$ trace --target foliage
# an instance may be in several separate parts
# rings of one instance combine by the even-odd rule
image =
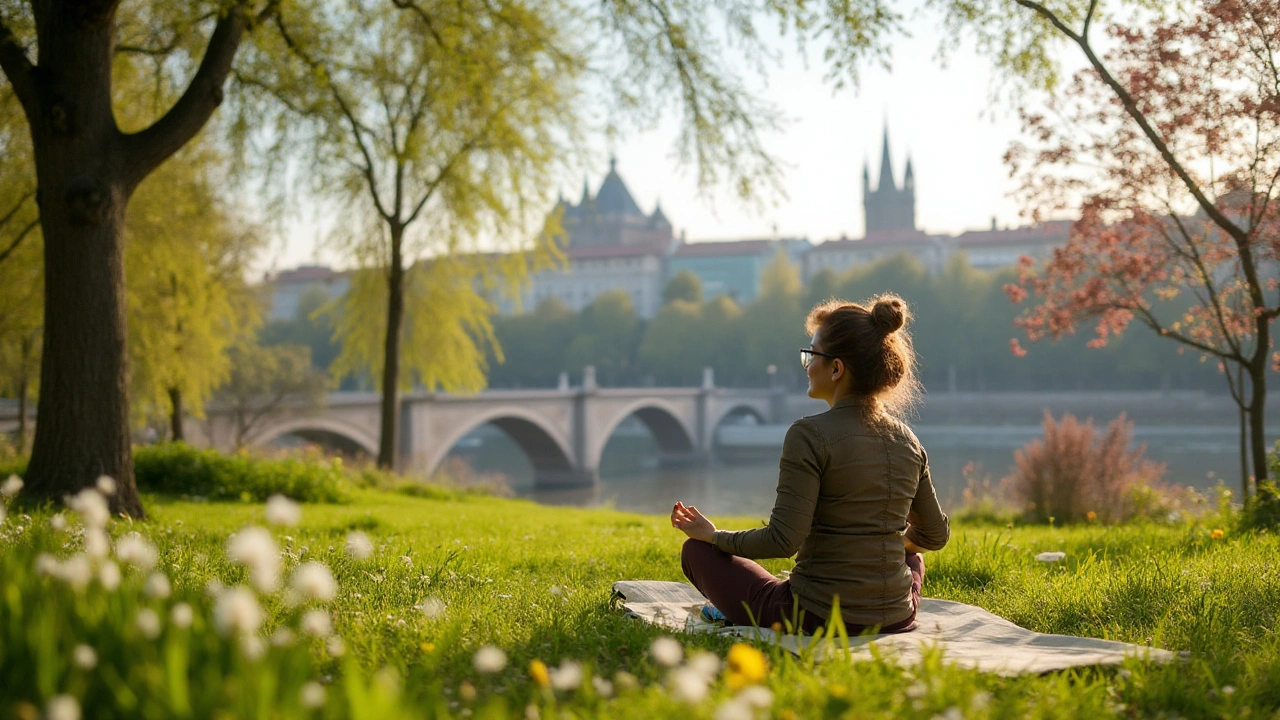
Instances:
[[[500,316],[494,319],[494,333],[497,343],[489,350],[490,384],[501,386],[522,386],[526,385],[548,387],[556,385],[561,372],[580,371],[568,365],[567,350],[578,331],[578,316],[557,298],[547,298],[538,303],[531,313],[514,316]],[[497,357],[496,348],[503,348],[503,360]]]
[[[328,316],[322,311],[330,302],[330,296],[323,287],[314,286],[305,290],[299,298],[294,318],[270,320],[265,323],[259,333],[259,342],[264,345],[303,345],[311,348],[311,361],[316,368],[327,371],[341,348],[332,338],[332,330]]]
[[[328,379],[325,373],[312,367],[309,347],[292,345],[263,346],[253,343],[241,343],[230,350],[231,370],[228,381],[217,393],[217,400],[230,407],[234,420],[234,447],[240,448],[250,441],[261,422],[283,406],[292,405],[308,408],[317,407],[323,402],[328,385]]]
[[[268,458],[256,457],[245,452],[228,455],[213,449],[195,449],[183,443],[165,443],[160,445],[140,447],[135,450],[135,474],[140,491],[217,500],[263,501],[277,493],[301,502],[347,502],[349,498],[351,482],[340,458],[329,459],[315,454]]]
[[[300,525],[272,531],[285,579],[309,560],[326,564],[337,584],[336,597],[300,606],[284,602],[287,591],[257,595],[264,614],[257,661],[245,656],[251,642],[217,631],[217,596],[252,579],[248,569],[226,557],[227,536],[265,518],[260,504],[155,502],[152,523],[131,527],[157,548],[161,573],[176,566],[169,598],[146,594],[147,575],[123,563],[120,586],[108,592],[94,573],[85,592],[34,570],[41,551],[62,559],[82,547],[70,532],[54,530],[45,509],[0,525],[0,565],[10,593],[0,604],[0,638],[8,673],[0,677],[0,713],[10,716],[20,702],[38,714],[56,693],[72,693],[97,717],[170,717],[184,688],[192,716],[255,716],[263,706],[278,717],[456,717],[465,713],[494,718],[538,716],[623,717],[711,716],[736,696],[723,673],[716,673],[706,698],[691,705],[672,696],[668,674],[647,652],[663,631],[627,618],[609,605],[610,584],[622,576],[680,580],[679,538],[662,518],[599,510],[571,510],[479,497],[443,502],[365,491],[348,504],[307,506]],[[1121,668],[1006,679],[954,668],[938,655],[901,669],[888,660],[812,662],[767,645],[759,647],[768,667],[763,686],[772,693],[769,716],[946,717],[1027,717],[1270,716],[1280,708],[1272,680],[1280,646],[1270,627],[1280,586],[1265,566],[1280,548],[1280,539],[1268,534],[1214,537],[1210,525],[1013,528],[957,524],[949,547],[927,556],[926,595],[975,604],[1037,631],[1108,638],[1189,651],[1185,659],[1162,666],[1130,659]],[[685,654],[708,651],[723,661],[737,639],[704,635],[680,635]],[[337,644],[302,633],[301,613],[314,609],[328,610]],[[568,661],[580,663],[580,683],[540,686],[534,661],[554,672]],[[476,654],[486,644],[502,649],[508,661],[494,674],[478,670]],[[362,560],[345,551],[347,536],[357,530],[369,536],[372,555]],[[324,709],[302,709],[302,686],[321,681]],[[137,620],[143,607],[157,612],[161,631],[151,640]],[[190,604],[194,621],[184,630],[169,619],[176,602]],[[80,643],[96,651],[94,668],[75,665]],[[1048,565],[1033,558],[1046,549],[1066,552],[1066,560]],[[767,561],[773,572],[791,568],[790,560]],[[119,692],[113,678],[128,680],[131,694]],[[170,661],[188,672],[169,674]]]
[[[697,275],[688,269],[682,269],[673,275],[664,286],[662,293],[663,304],[668,304],[678,300],[696,304],[701,303],[703,299],[703,290],[701,281]]]
[[[1099,436],[1091,420],[1081,422],[1069,413],[1057,421],[1046,411],[1043,426],[1043,438],[1033,440],[1015,453],[1015,471],[1009,480],[1011,492],[1023,508],[1027,519],[1033,522],[1075,523],[1090,519],[1113,523],[1128,521],[1150,503],[1135,503],[1135,489],[1155,484],[1164,473],[1164,465],[1143,459],[1145,444],[1131,449],[1133,426],[1123,414],[1109,423],[1105,432]]]
[[[595,367],[598,381],[605,385],[617,385],[630,375],[637,345],[640,339],[639,332],[640,328],[629,293],[623,290],[614,290],[599,295],[581,313],[577,332],[566,350],[567,361],[573,369],[591,365]]]
[[[700,332],[707,326],[703,318],[703,307],[699,302],[682,299],[676,299],[663,305],[652,322],[647,325],[637,351],[637,364],[645,374],[652,377],[657,384],[665,386],[687,386],[697,382],[700,368],[706,366],[708,358],[717,351]]]

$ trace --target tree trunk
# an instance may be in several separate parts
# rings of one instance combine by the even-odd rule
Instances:
[[[183,409],[181,389],[173,387],[168,390],[171,406],[171,440],[176,442],[185,440],[183,425]]]
[[[1250,477],[1248,461],[1248,441],[1249,435],[1247,426],[1248,412],[1246,406],[1238,403],[1239,419],[1239,444],[1241,487],[1242,493],[1240,502],[1247,502],[1250,495]],[[1237,365],[1237,381],[1236,386],[1242,399],[1244,396],[1244,369],[1243,365]]]
[[[1268,482],[1267,443],[1265,435],[1266,369],[1266,355],[1260,352],[1260,361],[1252,362],[1249,369],[1252,389],[1249,413],[1251,446],[1255,494],[1259,485]]]
[[[382,385],[380,438],[377,466],[384,469],[395,470],[397,462],[399,419],[399,399],[398,395],[400,346],[402,334],[404,303],[404,274],[402,252],[403,227],[393,224],[391,228],[391,264],[388,275],[388,301]]]
[[[19,456],[26,452],[28,432],[27,421],[29,385],[28,371],[25,361],[25,354],[18,385],[18,424],[16,442],[16,450]]]
[[[110,16],[89,18],[79,4],[40,3],[37,9],[41,65],[36,80],[39,96],[27,110],[35,153],[45,266],[45,320],[37,426],[26,481],[32,495],[59,498],[93,485],[99,475],[114,477],[118,491],[108,500],[112,512],[144,516],[134,482],[130,439],[123,252],[124,212],[132,189],[120,161],[119,138],[111,106],[110,79],[114,42],[114,24]]]

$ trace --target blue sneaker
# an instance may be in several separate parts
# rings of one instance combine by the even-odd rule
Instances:
[[[725,615],[717,608],[713,604],[707,603],[701,607],[701,615],[706,621],[717,623],[727,623],[728,621]]]

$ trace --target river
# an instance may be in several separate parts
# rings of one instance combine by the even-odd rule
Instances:
[[[502,475],[515,494],[544,504],[583,506],[611,506],[621,510],[665,514],[676,499],[696,506],[706,514],[723,515],[767,516],[774,500],[778,449],[765,449],[753,460],[725,461],[704,467],[659,468],[657,446],[640,423],[628,421],[613,435],[602,457],[599,486],[588,490],[542,491],[533,488],[533,469],[519,447],[496,428],[486,426],[466,438],[450,453],[479,472]],[[932,476],[945,508],[957,506],[965,486],[963,467],[973,461],[981,473],[998,480],[1012,471],[1014,451],[1041,434],[1040,426],[919,425],[914,429],[929,454]],[[1239,484],[1238,431],[1227,425],[1210,426],[1138,426],[1134,441],[1147,444],[1146,458],[1166,464],[1165,482],[1207,490],[1221,481],[1234,490]]]

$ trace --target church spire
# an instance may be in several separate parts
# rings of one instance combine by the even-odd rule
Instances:
[[[911,155],[908,153],[905,170],[904,181],[904,190],[914,188],[914,176]]]
[[[583,192],[580,204],[584,204],[591,199],[590,196],[589,179],[584,176]]]
[[[881,163],[877,192],[883,192],[887,189],[893,190],[897,190],[893,175],[889,143],[889,133],[887,119],[884,128]]]

